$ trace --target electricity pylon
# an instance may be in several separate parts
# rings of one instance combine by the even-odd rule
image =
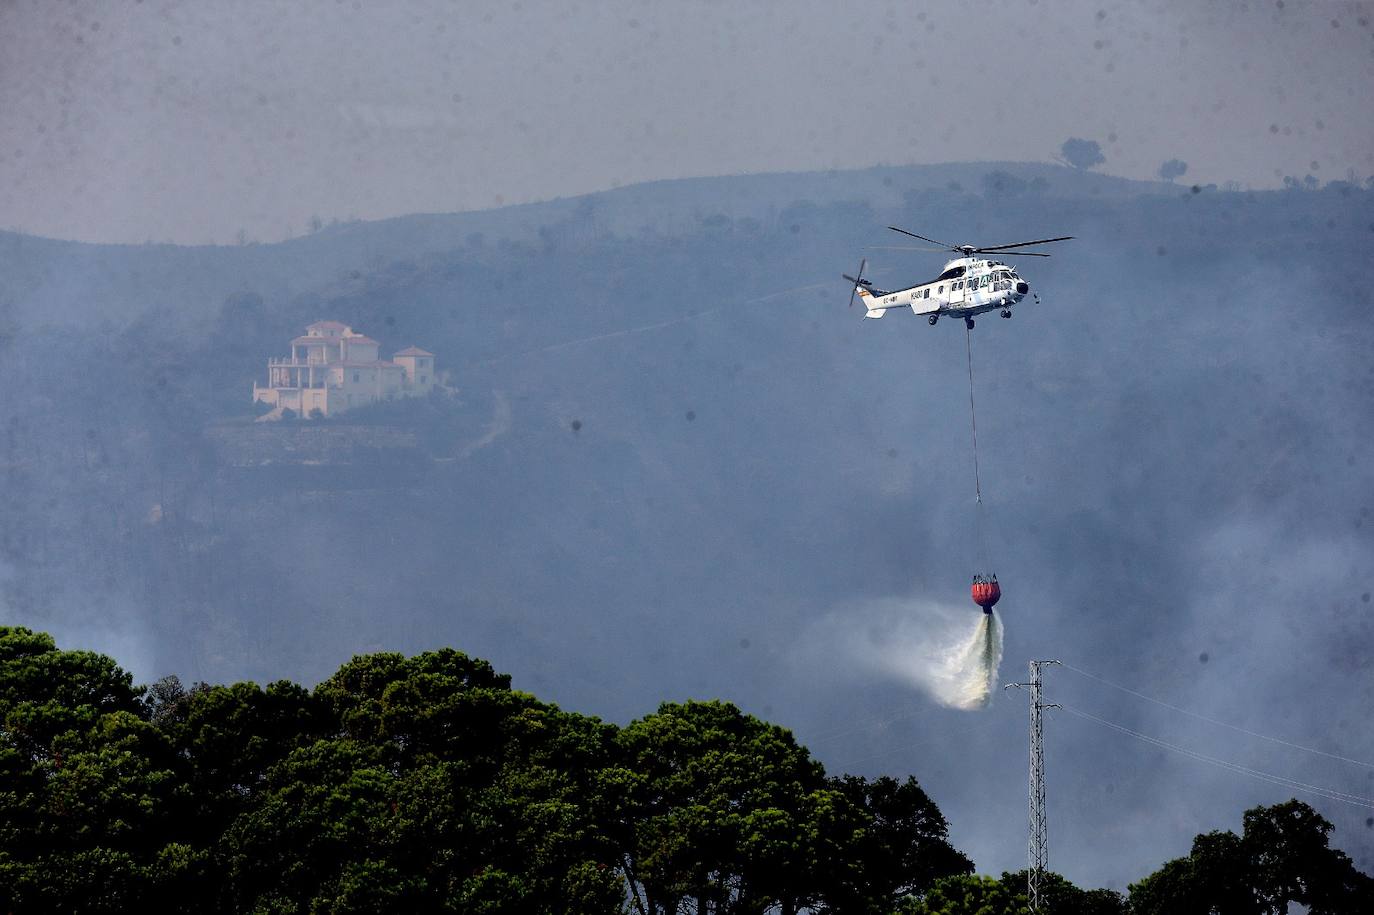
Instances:
[[[1031,696],[1030,725],[1029,807],[1028,869],[1027,886],[1029,911],[1034,915],[1041,911],[1040,883],[1048,864],[1048,851],[1043,743],[1043,710],[1047,708],[1061,708],[1059,704],[1042,702],[1041,668],[1046,665],[1060,665],[1058,660],[1029,661],[1030,679],[1028,683],[1007,684],[1004,688],[1018,688],[1029,689]]]

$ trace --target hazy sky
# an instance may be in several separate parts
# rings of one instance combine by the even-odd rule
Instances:
[[[1069,135],[1101,141],[1110,173],[1145,178],[1169,157],[1188,161],[1188,180],[1274,186],[1284,173],[1332,178],[1374,172],[1374,123],[1367,101],[1374,82],[1374,5],[1286,0],[1232,3],[1164,2],[819,3],[629,2],[305,2],[182,3],[159,0],[54,3],[49,0],[0,1],[0,227],[65,238],[108,241],[230,242],[239,234],[266,241],[303,232],[311,220],[483,208],[662,178],[965,160],[1048,160]]]

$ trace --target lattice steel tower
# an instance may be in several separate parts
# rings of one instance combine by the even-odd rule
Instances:
[[[1030,727],[1028,871],[1027,885],[1029,910],[1034,915],[1041,911],[1040,883],[1048,864],[1048,852],[1043,743],[1043,710],[1047,708],[1060,708],[1058,704],[1042,702],[1042,666],[1061,664],[1056,660],[1029,661],[1030,679],[1029,683],[1012,683],[1003,688],[1028,688],[1031,694]]]

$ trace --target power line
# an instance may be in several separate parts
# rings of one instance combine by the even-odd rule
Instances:
[[[1277,774],[1255,769],[1195,751],[1131,729],[1064,704],[1061,709],[1071,714],[1133,737],[1142,741],[1218,767],[1292,790],[1307,792],[1326,799],[1369,809],[1374,809],[1374,799],[1339,791],[1325,786],[1308,784]]]
[[[1332,759],[1368,768],[1374,769],[1374,763],[1335,754],[1250,730],[1199,714],[1152,697],[1065,663],[1064,668],[1108,686],[1144,700],[1180,713],[1204,722],[1226,728],[1258,739]]]

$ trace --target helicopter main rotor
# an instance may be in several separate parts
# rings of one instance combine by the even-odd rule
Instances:
[[[1018,248],[1067,240],[1072,240],[1072,236],[1061,237],[994,246],[951,245],[895,226],[887,226],[890,230],[940,246],[938,249],[911,249],[915,250],[939,250],[957,253],[968,258],[976,254],[993,253],[1000,255],[1049,257],[1049,254],[1035,252],[1013,251],[1007,249]]]

